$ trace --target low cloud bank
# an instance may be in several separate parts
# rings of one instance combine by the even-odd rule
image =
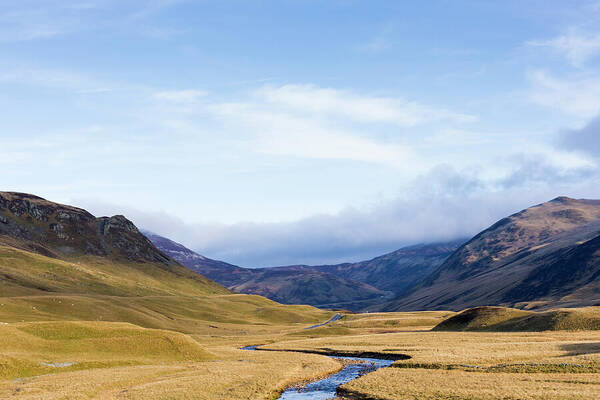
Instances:
[[[471,236],[502,218],[530,206],[549,200],[560,195],[575,197],[598,197],[600,193],[593,179],[583,180],[576,186],[571,182],[532,181],[539,171],[535,168],[533,178],[521,170],[518,180],[514,175],[510,186],[503,182],[494,190],[490,190],[489,185],[469,174],[455,172],[449,168],[439,167],[419,179],[396,199],[362,208],[348,208],[334,215],[318,215],[292,222],[270,223],[244,222],[228,225],[217,223],[190,223],[172,215],[139,211],[113,205],[99,204],[83,200],[75,203],[97,214],[124,213],[139,226],[178,241],[206,256],[242,266],[253,267],[299,264],[321,264],[363,260],[412,244],[456,239]],[[520,186],[515,180],[523,182]]]

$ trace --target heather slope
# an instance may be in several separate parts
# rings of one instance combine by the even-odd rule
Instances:
[[[265,268],[255,272],[251,278],[230,288],[236,291],[244,293],[255,293],[285,304],[310,304],[316,306],[320,306],[354,308],[363,302],[380,301],[387,296],[385,292],[364,283],[342,278],[335,275],[319,271],[301,270],[281,268]]]

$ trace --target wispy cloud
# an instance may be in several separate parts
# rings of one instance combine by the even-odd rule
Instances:
[[[579,67],[583,67],[586,62],[600,54],[600,33],[582,33],[572,28],[568,33],[559,36],[549,40],[533,40],[526,43],[531,46],[544,47],[549,48],[562,55],[574,66]]]
[[[230,129],[251,134],[246,143],[255,151],[266,154],[310,158],[362,161],[418,171],[424,167],[424,163],[407,143],[403,143],[400,135],[390,140],[379,138],[371,132],[379,125],[384,125],[391,129],[406,128],[443,121],[460,124],[476,120],[473,116],[404,100],[400,98],[366,95],[347,90],[320,87],[313,85],[290,84],[281,86],[264,86],[255,90],[245,101],[207,104],[206,110],[226,124],[233,125]]]
[[[362,43],[357,46],[358,51],[368,53],[380,53],[386,51],[392,47],[392,42],[390,36],[393,31],[393,25],[387,24],[380,29],[378,33],[368,40]]]
[[[434,121],[447,120],[462,123],[475,122],[476,116],[452,111],[439,107],[433,107],[395,97],[376,96],[356,93],[352,91],[329,88],[324,88],[307,84],[291,84],[277,87],[266,86],[256,91],[256,95],[270,103],[284,106],[299,112],[332,115],[356,122],[385,123],[408,127]]]
[[[379,35],[366,42],[357,47],[360,51],[374,53],[378,53],[388,49],[391,47],[391,43],[384,35]]]
[[[591,118],[600,112],[600,77],[594,76],[572,77],[557,77],[546,71],[542,70],[537,70],[529,74],[529,78],[532,84],[530,95],[530,100],[539,105],[562,111],[562,112],[583,118]]]
[[[213,104],[209,108],[212,113],[226,119],[231,122],[236,121],[244,126],[244,130],[254,132],[255,136],[250,139],[250,146],[256,151],[266,154],[299,157],[323,159],[343,159],[391,165],[397,167],[410,164],[413,168],[417,168],[416,157],[409,147],[391,143],[385,144],[372,139],[361,137],[360,133],[348,129],[344,130],[330,126],[327,122],[321,119],[296,115],[256,104],[232,103]]]
[[[0,83],[59,88],[70,90],[80,93],[90,93],[111,90],[111,85],[84,74],[74,71],[63,69],[56,69],[48,68],[22,63],[0,63]]]

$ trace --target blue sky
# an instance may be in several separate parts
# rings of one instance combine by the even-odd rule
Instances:
[[[2,189],[35,193],[52,200],[82,206],[97,214],[126,214],[140,226],[171,237],[208,256],[247,266],[333,262],[368,258],[404,245],[472,235],[504,215],[557,196],[600,197],[598,182],[600,81],[600,2],[596,1],[341,1],[28,0],[0,2],[0,84]]]

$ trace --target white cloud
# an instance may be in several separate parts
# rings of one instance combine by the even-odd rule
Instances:
[[[510,180],[527,179],[527,190],[514,182],[507,182],[502,189],[494,191],[478,179],[477,171],[457,171],[448,166],[441,165],[417,177],[412,184],[404,188],[402,195],[390,200],[358,208],[347,208],[335,214],[321,214],[289,222],[272,223],[244,222],[225,224],[210,222],[192,223],[164,213],[141,212],[135,209],[120,207],[83,199],[74,203],[95,213],[106,214],[122,213],[129,217],[139,226],[179,241],[203,255],[244,266],[268,266],[304,263],[312,264],[331,263],[367,259],[406,245],[472,236],[501,218],[525,208],[561,195],[573,196],[574,192],[587,197],[595,197],[599,193],[594,178],[582,189],[574,190],[571,182],[557,181],[550,185],[545,180],[536,184],[524,174],[531,173],[527,168],[509,176]]]
[[[444,120],[462,123],[476,121],[475,116],[455,112],[440,108],[423,105],[416,102],[407,101],[401,98],[365,95],[346,90],[319,87],[314,85],[300,84],[290,84],[278,87],[266,86],[258,90],[256,94],[267,102],[290,108],[300,112],[304,112],[312,114],[323,114],[341,117],[351,121],[369,123],[387,123],[405,127],[409,127],[421,124]]]
[[[561,54],[573,65],[577,67],[581,67],[590,59],[600,54],[600,33],[588,34],[582,34],[572,30],[565,34],[550,40],[540,41],[531,41],[527,42],[529,45],[534,46],[548,47]]]
[[[154,93],[153,97],[158,100],[175,103],[192,103],[196,102],[200,98],[206,96],[208,92],[201,90],[190,89],[186,90],[164,91]]]
[[[559,110],[565,113],[584,118],[592,118],[600,112],[600,78],[596,77],[566,78],[558,78],[543,70],[539,70],[529,74],[529,78],[533,85],[530,95],[530,100],[539,105]]]
[[[230,123],[235,121],[243,126],[243,130],[252,132],[254,136],[249,141],[250,146],[256,151],[266,154],[309,158],[322,159],[343,159],[389,165],[397,168],[408,167],[413,171],[419,170],[422,165],[410,147],[397,143],[385,143],[372,138],[363,137],[360,133],[349,129],[341,129],[322,119],[273,109],[260,104],[244,103],[222,103],[210,106],[209,110],[214,114],[226,119]]]

